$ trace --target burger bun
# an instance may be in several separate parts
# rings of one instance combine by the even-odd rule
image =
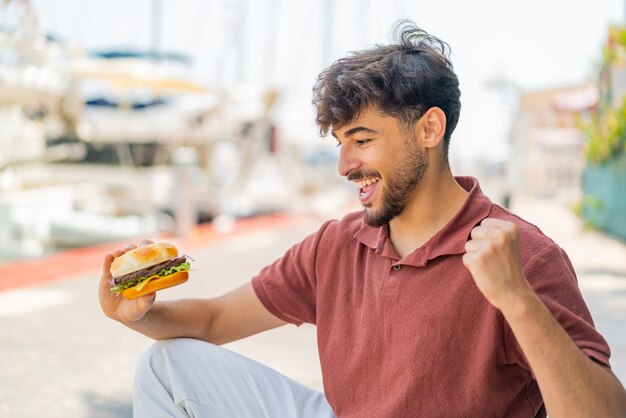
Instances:
[[[113,277],[118,277],[146,268],[162,263],[178,256],[178,249],[173,245],[168,243],[160,242],[137,247],[125,253],[114,259],[111,265],[110,271]]]

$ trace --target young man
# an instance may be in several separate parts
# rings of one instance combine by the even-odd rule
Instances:
[[[538,416],[565,417],[583,416],[620,417],[626,414],[626,392],[609,368],[609,347],[596,330],[579,291],[573,269],[564,251],[535,227],[488,200],[474,178],[453,178],[447,159],[448,144],[461,110],[458,80],[447,57],[447,45],[405,21],[397,27],[398,43],[355,53],[338,61],[321,74],[313,92],[321,133],[330,132],[340,146],[339,173],[356,184],[363,211],[327,223],[253,278],[250,283],[218,298],[156,302],[154,294],[134,301],[114,297],[109,290],[109,264],[132,246],[107,254],[100,286],[100,305],[107,316],[160,341],[147,351],[138,365],[135,386],[135,416],[140,417],[166,416],[309,417],[533,417]],[[215,346],[289,323],[316,323],[325,394],[312,391],[259,364]]]

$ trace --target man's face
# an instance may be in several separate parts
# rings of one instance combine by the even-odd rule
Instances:
[[[424,152],[413,134],[402,128],[397,119],[382,114],[375,110],[365,110],[356,120],[332,133],[336,138],[341,149],[338,168],[340,174],[357,183],[359,200],[365,209],[365,221],[372,226],[382,226],[401,214],[414,193],[424,174],[428,165]]]

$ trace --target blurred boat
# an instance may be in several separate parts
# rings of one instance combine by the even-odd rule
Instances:
[[[71,90],[81,101],[81,107],[75,117],[77,139],[95,143],[159,143],[175,146],[204,143],[208,132],[202,124],[203,116],[215,109],[218,103],[217,97],[199,84],[191,81],[191,63],[189,57],[173,53],[159,53],[151,51],[113,50],[93,53],[72,59],[70,66],[72,85]]]
[[[74,88],[78,79],[88,74],[84,66],[80,72],[72,64],[63,45],[39,32],[32,6],[29,1],[5,1],[0,6],[0,262],[11,260],[37,257],[60,248],[151,235],[173,229],[171,216],[156,212],[158,202],[171,202],[172,168],[167,170],[160,164],[153,165],[153,157],[158,158],[158,142],[141,141],[142,148],[133,148],[129,137],[124,137],[122,129],[109,148],[104,142],[88,142],[111,137],[106,131],[100,138],[89,137],[81,138],[76,135],[78,126],[93,126],[89,121],[81,125],[83,101]],[[156,84],[146,83],[143,87],[190,89],[185,84],[168,83],[162,79]],[[112,147],[117,150],[117,164],[101,164]],[[162,126],[148,123],[154,132],[165,132]],[[61,160],[75,163],[54,164]],[[105,120],[104,125],[118,125]]]
[[[154,50],[116,50],[69,54],[62,44],[40,33],[29,1],[13,1],[0,5],[0,242],[0,259],[34,257],[59,248],[170,232],[185,233],[191,224],[210,220],[218,214],[239,217],[283,210],[293,199],[285,183],[287,179],[277,162],[276,126],[270,115],[279,94],[274,89],[250,92],[246,88],[215,92],[192,80],[192,61],[184,55]],[[298,165],[287,156],[289,167]]]

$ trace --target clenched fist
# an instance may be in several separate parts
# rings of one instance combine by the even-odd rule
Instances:
[[[522,272],[520,257],[519,240],[519,234],[516,226],[512,222],[491,218],[487,218],[471,231],[470,239],[465,246],[466,252],[463,257],[463,262],[472,275],[477,286],[490,303],[500,310],[509,306],[510,303],[532,290]]]

